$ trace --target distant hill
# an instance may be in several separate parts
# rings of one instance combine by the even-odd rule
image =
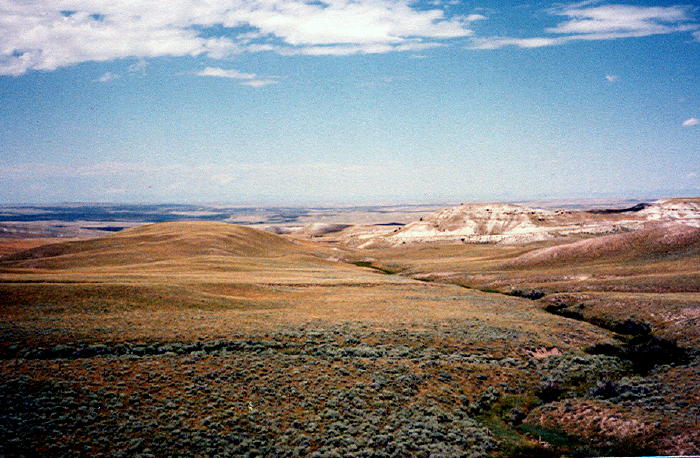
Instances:
[[[392,233],[369,239],[363,246],[392,246],[408,243],[435,242],[439,241],[473,243],[525,243],[550,240],[571,236],[605,235],[641,229],[646,223],[675,221],[682,222],[689,226],[700,227],[700,199],[696,198],[681,199],[665,199],[649,204],[645,203],[619,209],[589,210],[542,209],[506,204],[466,204],[440,210],[415,222],[408,224]]]
[[[504,266],[519,267],[542,265],[561,264],[577,262],[602,261],[606,260],[627,261],[645,259],[652,257],[661,257],[676,256],[686,254],[700,254],[700,228],[694,227],[678,222],[665,222],[663,223],[651,223],[642,229],[632,232],[603,236],[571,243],[553,246],[536,250],[526,253],[507,262]]]
[[[13,254],[0,258],[0,265],[18,267],[51,268],[61,268],[133,264],[202,256],[276,257],[307,252],[300,244],[288,240],[278,235],[248,227],[215,222],[177,222],[150,224],[128,229],[103,238],[46,245]]]

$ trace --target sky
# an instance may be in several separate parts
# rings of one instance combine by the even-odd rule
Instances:
[[[605,197],[652,197],[700,194],[700,8],[688,3],[654,1],[561,3],[516,1],[302,0],[0,0],[0,203],[110,202],[141,203],[341,204]]]

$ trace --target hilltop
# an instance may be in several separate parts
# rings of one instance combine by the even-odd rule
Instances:
[[[289,240],[272,233],[248,227],[215,222],[179,222],[150,224],[128,229],[102,238],[45,245],[5,256],[0,259],[0,266],[44,268],[94,267],[114,265],[133,264],[207,256],[274,257],[313,253],[312,249],[305,247],[299,242]]]

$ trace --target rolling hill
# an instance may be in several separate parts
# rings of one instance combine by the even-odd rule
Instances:
[[[0,258],[0,266],[43,268],[55,269],[76,267],[80,268],[143,263],[207,256],[274,257],[314,253],[315,250],[271,233],[247,227],[215,222],[178,222],[150,224],[129,229],[102,238],[46,245],[12,254]]]
[[[684,254],[691,255],[700,254],[700,228],[689,226],[682,223],[666,222],[664,223],[652,223],[640,230],[619,234],[614,234],[538,249],[519,256],[505,263],[505,267],[520,267],[540,265],[550,265],[589,262],[599,262],[643,260],[651,258],[676,257]]]

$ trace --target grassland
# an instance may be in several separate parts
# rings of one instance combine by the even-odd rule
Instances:
[[[664,450],[697,454],[699,437],[697,425],[700,403],[698,349],[700,345],[700,260],[697,230],[684,229],[685,243],[669,241],[668,232],[651,228],[646,233],[604,237],[570,243],[544,242],[526,246],[458,245],[435,244],[373,250],[362,254],[364,262],[385,270],[432,283],[455,284],[482,291],[527,298],[546,311],[613,331],[619,343],[616,350],[611,347],[598,347],[594,352],[620,356],[632,362],[637,373],[634,378],[605,381],[587,395],[558,401],[534,409],[526,421],[562,431],[573,436],[592,435],[600,426],[598,422],[624,420],[630,429],[647,412],[657,416],[659,424],[675,432],[657,445],[663,449],[672,443],[680,444]],[[590,404],[591,392],[605,400],[605,404]],[[660,248],[655,243],[654,233],[666,244]],[[631,389],[627,384],[630,379],[639,385]],[[677,422],[679,415],[687,420]]]
[[[698,414],[697,367],[691,354],[683,361],[665,361],[641,371],[625,351],[632,345],[611,329],[551,312],[552,300],[580,291],[551,287],[562,283],[560,268],[539,268],[527,273],[503,268],[501,264],[531,249],[478,245],[445,245],[358,251],[290,239],[252,229],[218,223],[167,223],[130,229],[105,238],[35,248],[0,259],[0,374],[0,454],[216,455],[347,456],[447,455],[466,456],[544,456],[698,451],[698,439],[693,426]],[[597,295],[629,294],[638,301],[637,292],[612,292],[585,287],[591,316],[619,317],[596,310]],[[692,258],[689,270],[666,258],[674,284],[693,284]],[[674,313],[694,305],[685,295],[698,292],[675,289],[665,299]],[[546,294],[539,302],[491,291],[512,292],[510,288],[545,288]],[[681,331],[669,325],[659,334],[671,338]],[[660,266],[641,263],[639,269],[652,272]],[[680,342],[689,350],[697,342],[691,337]],[[636,266],[617,266],[632,273]]]

